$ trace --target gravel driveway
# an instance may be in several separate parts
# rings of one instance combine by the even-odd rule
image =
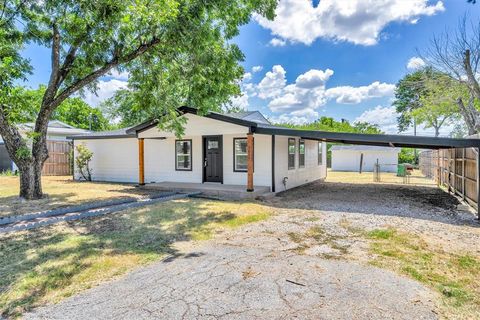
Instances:
[[[337,183],[316,183],[285,193],[266,202],[274,208],[275,213],[269,220],[219,234],[214,240],[201,243],[178,243],[179,254],[131,273],[123,278],[100,286],[68,299],[57,305],[40,308],[24,317],[28,319],[127,319],[250,319],[255,318],[278,319],[437,319],[436,294],[418,283],[385,270],[367,265],[367,241],[349,236],[342,224],[348,223],[368,230],[391,225],[404,230],[423,234],[445,245],[445,250],[460,250],[464,247],[478,246],[480,234],[477,222],[471,214],[456,210],[457,201],[440,190],[430,187],[375,185],[357,185]],[[295,236],[313,228],[321,228],[323,240],[300,248]]]

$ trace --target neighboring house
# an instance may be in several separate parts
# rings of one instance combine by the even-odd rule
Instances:
[[[200,184],[205,183],[217,183],[226,185],[243,186],[242,190],[252,191],[259,186],[275,193],[326,177],[326,144],[318,139],[302,139],[300,130],[296,130],[294,135],[288,134],[292,129],[278,127],[271,125],[259,111],[228,114],[210,113],[204,116],[197,115],[194,108],[183,107],[179,109],[187,119],[184,135],[180,140],[171,132],[158,130],[157,121],[149,121],[134,127],[108,132],[97,132],[72,138],[75,146],[83,143],[94,154],[90,165],[93,180],[138,183],[156,183],[167,182]],[[249,146],[252,150],[253,158],[249,168]],[[75,169],[76,180],[81,178]]]
[[[398,164],[398,155],[401,149],[392,147],[371,146],[355,145],[335,145],[330,148],[332,158],[331,167],[333,171],[350,171],[359,172],[361,159],[362,161],[362,171],[370,172],[373,171],[375,163],[379,163],[381,172],[396,172]]]
[[[53,120],[49,122],[47,133],[47,145],[49,152],[49,157],[44,166],[43,174],[48,175],[67,175],[71,174],[69,163],[68,155],[71,149],[70,141],[66,136],[70,136],[90,133],[90,131],[74,127],[57,120]],[[14,171],[18,169],[10,158],[7,151],[3,140],[0,135],[0,172],[9,170]],[[18,126],[20,133],[25,136],[28,131],[33,131],[34,123],[25,123]]]

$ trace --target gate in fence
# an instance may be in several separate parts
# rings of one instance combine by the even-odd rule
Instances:
[[[71,155],[72,147],[71,143],[67,141],[53,141],[49,140],[47,143],[47,147],[49,156],[43,166],[42,175],[59,176],[68,175],[72,175]]]
[[[480,198],[479,193],[480,189],[479,185],[480,181],[479,176],[479,160],[478,149],[474,148],[453,148],[449,149],[445,149],[424,151],[420,153],[419,162],[420,169],[424,175],[435,180],[437,184],[446,187],[448,191],[457,195],[472,206],[476,208],[480,218],[480,213],[478,203]]]

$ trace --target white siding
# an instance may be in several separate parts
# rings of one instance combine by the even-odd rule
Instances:
[[[182,139],[192,139],[192,171],[175,171],[175,144],[176,138],[168,138],[163,140],[145,139],[145,146],[144,150],[145,162],[145,183],[172,181],[178,182],[201,183],[202,181],[203,166],[202,153],[202,137],[198,136],[192,137],[190,136],[186,136]]]
[[[92,179],[98,181],[126,182],[130,182],[134,183],[138,182],[138,143],[136,138],[127,138],[123,139],[104,139],[74,140],[75,147],[80,144],[85,144],[88,149],[93,152],[93,158],[90,165],[92,169]],[[75,164],[75,179],[81,178]],[[76,149],[75,156],[76,158]]]
[[[369,172],[373,171],[374,165],[378,159],[382,171],[387,172],[396,172],[398,161],[398,151],[394,149],[390,151],[350,150],[332,150],[332,170],[337,171],[348,171],[359,172],[361,155],[363,152],[363,166],[362,171]]]
[[[271,166],[271,135],[264,135],[254,134],[254,186],[266,186],[271,187],[272,182],[271,173],[272,173]],[[233,138],[239,138],[246,137],[246,134],[238,134],[236,135],[224,135],[224,153],[223,151],[224,159],[224,184],[243,185],[247,184],[247,172],[233,172]]]
[[[299,168],[299,157],[298,144],[299,138],[295,138],[296,147],[295,162],[295,169],[288,170],[288,137],[282,136],[276,136],[275,145],[276,154],[275,157],[275,180],[276,192],[284,191],[284,190],[296,187],[326,177],[326,143],[321,143],[323,151],[322,155],[323,159],[322,165],[318,165],[318,141],[310,140],[305,140],[305,168]],[[283,184],[284,177],[288,178],[285,187]]]

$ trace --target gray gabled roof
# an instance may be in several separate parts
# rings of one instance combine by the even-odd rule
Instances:
[[[127,133],[127,131],[132,127],[127,127],[129,128],[124,128],[116,130],[105,131],[97,132],[93,132],[86,135],[78,135],[67,137],[70,139],[82,140],[85,139],[104,139],[125,138],[135,138],[137,134],[133,133]]]

